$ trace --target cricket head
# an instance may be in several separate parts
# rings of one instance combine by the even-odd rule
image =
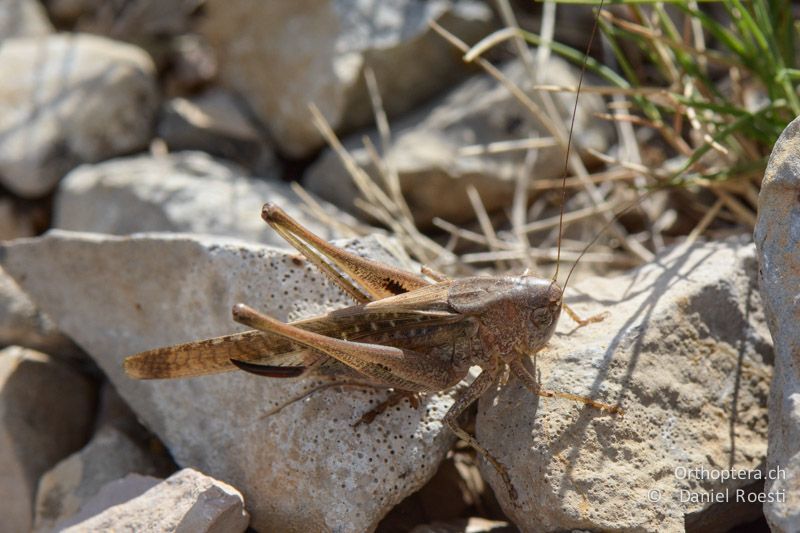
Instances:
[[[554,333],[561,313],[563,295],[561,287],[553,280],[542,279],[533,277],[522,277],[528,289],[528,300],[525,307],[529,310],[527,329],[528,333],[522,352],[530,354],[544,347]]]

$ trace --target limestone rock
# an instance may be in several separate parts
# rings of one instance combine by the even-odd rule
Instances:
[[[158,464],[152,459],[150,454],[129,436],[109,424],[100,428],[84,448],[63,460],[52,469],[43,475],[39,482],[36,499],[34,530],[43,532],[51,531],[56,523],[77,513],[88,498],[94,496],[105,484],[132,473],[151,475],[161,474]]]
[[[101,512],[80,522],[62,525],[61,531],[72,533],[91,531],[124,530],[133,531],[175,531],[179,533],[238,533],[247,530],[249,517],[244,508],[243,497],[234,487],[191,469],[183,469],[165,480],[154,485],[144,492],[122,503],[105,494],[111,504]],[[122,480],[141,484],[140,478]],[[123,491],[125,487],[117,486],[113,492]]]
[[[524,163],[527,150],[515,150],[498,153],[470,153],[465,150],[500,142],[518,141],[533,137],[551,137],[544,126],[496,80],[486,73],[465,81],[448,94],[409,116],[391,124],[394,143],[383,159],[397,171],[402,190],[418,224],[427,225],[436,216],[458,223],[475,217],[466,192],[467,185],[476,186],[485,206],[491,211],[510,205],[516,181]],[[329,148],[304,176],[307,187],[322,197],[355,214],[359,213],[354,206],[357,190],[337,155]],[[614,134],[609,125],[593,118],[592,113],[603,110],[603,101],[596,95],[582,94],[574,129],[573,148],[593,148],[603,152]],[[557,145],[538,149],[532,179],[557,179],[563,172],[563,152]],[[563,60],[552,57],[540,83],[570,86],[577,85],[578,72]],[[362,141],[363,133],[356,133],[343,142],[356,161],[379,183],[383,182]],[[522,88],[528,85],[528,75],[523,63],[517,60],[503,66],[504,74]],[[554,99],[565,123],[569,123],[574,104],[574,95],[563,94]],[[376,129],[368,133],[375,146],[381,146]]]
[[[59,358],[71,358],[80,356],[81,350],[67,337],[61,333],[49,317],[37,308],[30,299],[4,270],[0,267],[0,345],[17,345],[45,352]]]
[[[770,429],[767,468],[773,471],[782,468],[785,476],[765,482],[765,492],[774,496],[783,495],[784,501],[765,502],[764,511],[772,531],[787,532],[800,530],[800,370],[797,365],[800,354],[800,329],[798,319],[800,306],[800,259],[796,251],[800,248],[800,211],[797,206],[800,199],[800,119],[795,119],[786,129],[775,144],[762,184],[758,206],[758,220],[755,232],[755,239],[759,255],[759,280],[769,325],[775,345],[776,363],[770,398]]]
[[[232,322],[229,309],[237,302],[246,302],[281,320],[312,316],[348,302],[346,296],[294,253],[214,238],[160,235],[141,235],[124,238],[54,231],[40,238],[6,244],[3,264],[63,330],[92,355],[143,422],[163,440],[180,466],[193,466],[242,490],[257,530],[312,530],[365,531],[373,528],[394,505],[426,483],[454,441],[440,420],[452,403],[453,392],[427,396],[417,410],[404,403],[361,429],[350,426],[374,403],[385,398],[384,390],[331,387],[289,404],[320,382],[272,380],[238,372],[184,380],[142,382],[129,379],[122,370],[123,357],[146,349],[243,330]],[[352,243],[351,250],[384,262],[410,266],[391,241],[375,236]]]
[[[295,158],[308,155],[324,143],[309,118],[308,103],[315,102],[336,130],[364,126],[373,119],[363,77],[364,68],[368,66],[374,70],[387,112],[396,115],[412,108],[458,80],[468,71],[456,50],[428,27],[428,20],[436,20],[467,42],[473,42],[490,31],[491,11],[479,2],[423,1],[419,0],[365,1],[343,0],[251,3],[246,1],[210,0],[206,2],[206,15],[201,31],[218,51],[222,83],[243,96],[267,127],[282,150]]]
[[[34,495],[39,477],[60,459],[78,449],[87,439],[93,418],[94,388],[89,380],[66,365],[36,351],[13,346],[0,351],[0,513],[3,531],[29,531],[32,527]]]
[[[13,37],[40,37],[51,34],[54,30],[41,3],[37,0],[4,0],[0,12],[0,41]]]
[[[495,471],[484,463],[481,469],[509,517],[524,531],[583,530],[624,531],[680,531],[718,509],[707,500],[681,501],[682,496],[704,497],[727,490],[733,509],[718,516],[713,531],[723,531],[759,516],[758,506],[743,514],[735,490],[750,490],[764,470],[767,428],[766,407],[773,355],[756,282],[757,265],[754,246],[729,241],[676,249],[652,263],[617,278],[590,279],[566,291],[567,301],[584,317],[608,310],[606,320],[579,329],[565,316],[555,336],[535,360],[542,388],[582,395],[624,407],[624,416],[616,416],[568,400],[536,397],[512,377],[507,386],[481,398],[476,426],[477,438],[506,465],[520,498],[514,503]],[[748,472],[751,478],[720,481],[719,472],[732,470]]]
[[[37,197],[47,194],[64,174],[79,163],[96,161],[146,147],[150,139],[153,121],[158,104],[154,67],[149,57],[138,48],[97,37],[75,34],[59,34],[41,38],[35,37],[6,39],[0,49],[0,91],[3,95],[0,106],[0,182],[16,194],[26,197]]]
[[[166,102],[163,106],[157,130],[158,136],[165,141],[170,151],[199,150],[215,156],[233,161],[246,167],[256,174],[263,175],[276,174],[277,164],[271,147],[243,112],[243,103],[238,101],[228,92],[217,89],[190,98],[176,97]]]
[[[129,474],[123,478],[112,481],[105,485],[83,505],[80,512],[57,523],[54,528],[58,531],[62,531],[66,528],[83,522],[94,517],[115,506],[123,504],[140,496],[160,483],[164,479],[136,474]]]
[[[120,234],[154,231],[189,232],[223,235],[288,247],[278,234],[260,218],[263,203],[274,202],[326,239],[340,235],[336,227],[323,225],[304,215],[299,206],[301,202],[286,183],[248,178],[240,167],[213,158],[200,152],[183,152],[161,156],[143,155],[117,159],[94,165],[84,165],[74,170],[64,179],[57,195],[54,226],[62,229]],[[344,223],[348,221],[339,214],[337,218]]]

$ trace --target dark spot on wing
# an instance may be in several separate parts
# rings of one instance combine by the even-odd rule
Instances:
[[[395,280],[390,279],[384,280],[383,288],[395,295],[403,294],[409,291]]]

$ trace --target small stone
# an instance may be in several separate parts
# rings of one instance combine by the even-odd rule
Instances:
[[[799,118],[789,124],[775,144],[762,183],[758,206],[758,218],[755,230],[755,240],[759,256],[759,285],[765,304],[768,322],[775,345],[775,369],[769,404],[770,431],[767,470],[774,475],[766,480],[764,491],[770,499],[764,503],[764,512],[772,532],[792,532],[800,530],[800,369],[797,364],[800,350],[800,259],[797,252],[800,248],[800,127]]]
[[[262,205],[267,202],[275,203],[324,238],[340,237],[339,226],[321,224],[308,216],[298,207],[303,203],[286,183],[247,177],[240,167],[199,152],[182,152],[163,156],[143,155],[117,159],[94,165],[84,165],[71,172],[62,182],[56,200],[54,226],[62,229],[113,234],[127,234],[152,231],[204,233],[228,236],[287,247],[287,243],[260,217]],[[341,213],[332,215],[339,223],[346,224],[353,219]]]
[[[0,91],[4,95],[0,105],[0,182],[16,194],[28,198],[40,197],[50,192],[65,173],[80,163],[97,161],[146,147],[150,139],[158,101],[154,66],[148,55],[136,47],[93,36],[76,34],[58,34],[43,38],[35,37],[6,39],[0,49]]]
[[[88,499],[96,494],[105,484],[131,473],[150,475],[159,475],[163,473],[148,451],[126,434],[112,426],[108,425],[100,428],[84,448],[63,460],[52,469],[43,475],[39,482],[36,500],[34,530],[44,532],[53,530],[56,523],[76,514]]]
[[[173,98],[164,104],[157,130],[159,137],[165,141],[170,151],[197,150],[244,165],[253,172],[263,175],[277,174],[277,165],[271,147],[251,123],[242,111],[243,102],[238,102],[229,92],[216,89],[191,98]]]
[[[88,437],[93,417],[95,394],[94,386],[88,379],[65,364],[39,352],[11,345],[0,352],[0,513],[3,531],[30,531],[33,521],[34,496],[39,477],[57,462],[83,445]]]
[[[240,492],[231,486],[187,467],[126,501],[120,501],[118,494],[125,491],[126,478],[111,490],[104,488],[92,504],[92,509],[97,509],[102,505],[101,500],[107,500],[108,506],[98,513],[79,522],[71,521],[67,524],[59,524],[58,530],[67,533],[116,530],[137,531],[174,531],[178,533],[238,533],[246,530],[250,519],[244,508],[244,500]],[[148,480],[134,477],[129,482],[145,488]]]
[[[385,108],[391,117],[408,111],[465,76],[470,70],[455,49],[428,26],[428,20],[435,20],[467,42],[474,42],[491,31],[492,15],[487,5],[473,1],[416,0],[376,1],[337,0],[324,2],[253,2],[238,0],[210,0],[205,3],[205,14],[200,31],[218,51],[221,83],[245,97],[250,107],[267,127],[282,151],[295,158],[308,156],[323,145],[323,140],[310,119],[308,103],[315,103],[337,131],[363,126],[374,119],[364,80],[365,67],[373,68]]]
[[[133,473],[108,483],[101,488],[97,493],[84,503],[79,513],[63,520],[55,525],[54,530],[61,532],[67,528],[79,524],[94,517],[115,506],[123,504],[140,496],[159,484],[163,479]],[[158,532],[164,529],[157,528]]]

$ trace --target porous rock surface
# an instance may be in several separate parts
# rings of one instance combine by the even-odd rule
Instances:
[[[323,145],[323,140],[310,120],[308,103],[315,103],[336,130],[364,126],[374,118],[364,82],[364,69],[368,66],[375,72],[386,111],[392,116],[406,111],[465,76],[469,69],[460,58],[460,53],[428,27],[428,20],[435,20],[465,41],[473,42],[490,32],[492,14],[486,5],[475,1],[351,0],[276,2],[252,2],[237,0],[209,0],[205,6],[205,18],[200,30],[218,51],[221,83],[243,96],[268,129],[283,151],[294,157],[306,156]]]
[[[117,234],[125,234],[153,231],[215,234],[287,247],[286,243],[260,216],[262,206],[266,201],[277,204],[312,231],[325,238],[340,237],[336,227],[319,223],[296,206],[302,202],[286,183],[275,180],[264,180],[248,177],[241,167],[200,152],[188,151],[161,155],[142,155],[115,159],[97,164],[82,165],[68,174],[60,185],[56,199],[54,227],[67,230]],[[351,219],[338,211],[336,219],[346,224]]]
[[[404,403],[364,427],[352,427],[359,417],[384,396],[386,392],[359,388],[328,388],[276,410],[317,383],[281,382],[239,372],[175,381],[134,381],[121,370],[124,357],[146,349],[244,330],[232,322],[230,311],[234,303],[245,302],[282,320],[311,316],[350,302],[311,266],[288,252],[219,238],[160,235],[141,235],[128,238],[54,231],[41,238],[15,241],[4,248],[3,265],[61,328],[92,355],[143,422],[163,440],[180,466],[193,466],[240,489],[257,530],[308,531],[329,528],[339,531],[366,531],[403,498],[420,488],[432,475],[454,440],[440,420],[452,403],[452,393],[427,396],[417,410]],[[410,266],[390,242],[377,236],[352,243],[351,249],[381,261]]]
[[[800,119],[795,119],[785,130],[775,145],[762,183],[758,207],[758,220],[755,232],[755,240],[759,255],[759,282],[765,305],[768,322],[775,345],[775,371],[771,389],[769,448],[767,462],[769,469],[783,468],[785,475],[766,482],[765,490],[769,493],[785,495],[784,501],[764,502],[764,512],[773,531],[787,532],[800,530],[800,274],[800,148]]]
[[[0,106],[0,183],[21,197],[38,197],[49,193],[64,174],[77,164],[99,160],[146,147],[150,139],[158,102],[154,65],[149,56],[137,47],[94,36],[77,34],[57,34],[44,37],[23,37],[6,39],[0,48],[0,91],[3,96]]]
[[[249,517],[244,507],[243,497],[234,487],[205,475],[187,467],[159,483],[154,483],[144,476],[130,476],[106,486],[89,505],[109,504],[107,508],[79,522],[67,522],[57,525],[58,530],[67,533],[78,533],[88,531],[172,531],[178,533],[240,533],[247,529]],[[118,502],[118,494],[126,491],[125,483],[134,484],[145,490],[124,502]]]
[[[512,377],[507,386],[481,399],[476,428],[478,439],[506,465],[519,496],[515,503],[492,468],[482,463],[482,470],[508,515],[524,531],[548,531],[570,529],[614,531],[677,531],[705,521],[709,513],[715,513],[712,531],[720,531],[758,518],[760,506],[731,505],[724,513],[707,501],[680,501],[692,495],[700,497],[729,489],[728,503],[736,502],[736,489],[751,490],[762,470],[766,452],[767,406],[773,354],[756,283],[757,264],[754,245],[729,242],[678,248],[647,265],[617,278],[590,279],[567,290],[567,300],[584,317],[606,311],[606,320],[575,330],[575,323],[563,315],[556,335],[535,360],[543,388],[573,393],[623,407],[625,416],[611,415],[569,400],[536,397]],[[709,472],[733,469],[750,473],[750,479],[699,479],[701,468]]]

